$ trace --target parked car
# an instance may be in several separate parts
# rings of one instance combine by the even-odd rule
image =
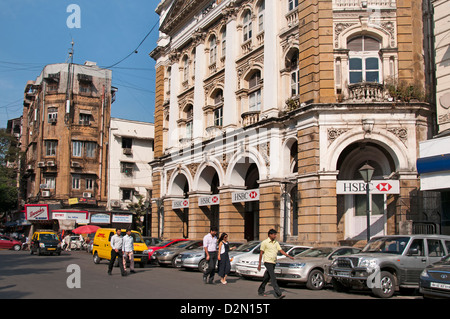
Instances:
[[[420,283],[419,290],[421,294],[423,294],[424,298],[434,297],[443,298],[450,298],[450,255],[447,255],[437,262],[431,265],[426,267],[422,272],[420,278]]]
[[[151,237],[143,236],[144,242],[148,245],[146,246],[152,247],[150,246],[155,246],[162,242],[162,239],[155,237]]]
[[[71,238],[70,245],[70,249],[73,250],[81,250],[82,248],[82,243],[79,235],[72,235]]]
[[[47,230],[37,230],[33,235],[30,244],[30,254],[36,252],[38,256],[44,253],[48,253],[52,255],[55,253],[60,256],[61,252],[61,243],[58,237],[56,232]]]
[[[165,266],[170,265],[176,267],[175,261],[177,256],[181,253],[186,251],[190,251],[203,246],[203,240],[188,240],[186,241],[180,241],[170,246],[170,247],[158,250],[154,254],[155,258],[160,266]]]
[[[19,251],[21,248],[22,243],[19,241],[12,238],[6,236],[0,235],[0,249],[12,249],[16,251]]]
[[[175,266],[179,268],[184,268],[197,269],[202,272],[205,272],[208,266],[208,262],[206,261],[206,257],[205,252],[203,247],[194,249],[192,251],[180,253],[176,258],[175,262]],[[229,242],[229,249],[230,247],[229,256],[233,252],[239,247],[242,246],[242,242]]]
[[[236,270],[236,265],[239,261],[242,258],[246,256],[251,254],[252,252],[260,247],[261,241],[250,241],[240,246],[233,251],[229,253],[231,268],[230,273],[234,273]]]
[[[261,263],[261,268],[258,272],[258,267],[259,261],[260,251],[259,247],[250,254],[247,254],[241,258],[239,260],[236,265],[236,273],[241,276],[245,278],[263,278],[266,269],[262,260]],[[297,246],[290,244],[280,243],[281,249],[291,256],[294,256],[311,248],[307,246]],[[277,258],[278,259],[285,257],[280,253],[278,253]]]
[[[345,255],[356,254],[361,251],[361,249],[352,247],[341,246],[339,247],[321,247],[313,248],[296,255],[293,260],[284,257],[278,260],[275,272],[277,279],[282,282],[305,283],[307,288],[313,290],[319,290],[325,287],[329,280],[325,275],[325,267],[330,265],[336,257]]]
[[[154,246],[148,246],[148,260],[151,261],[156,261],[156,257],[154,256],[154,252],[160,249],[162,249],[167,248],[176,243],[180,241],[187,241],[187,239],[171,239],[169,240],[165,240]]]
[[[390,298],[400,287],[411,288],[419,288],[420,275],[426,266],[438,261],[445,255],[449,253],[450,243],[450,236],[438,235],[394,235],[390,236],[382,236],[371,239],[360,254],[339,257],[334,260],[329,269],[329,274],[332,278],[332,282],[335,289],[339,291],[345,291],[352,287],[365,288],[369,288],[377,296],[383,298]]]

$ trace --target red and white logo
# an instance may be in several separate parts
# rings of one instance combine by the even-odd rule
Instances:
[[[218,197],[217,196],[213,196],[212,198],[212,202],[215,203],[219,202],[218,201]]]
[[[392,186],[388,183],[380,183],[375,187],[381,192],[387,192],[392,189]]]
[[[251,193],[250,191],[249,197],[253,199],[257,197],[257,192],[256,191],[252,191]]]

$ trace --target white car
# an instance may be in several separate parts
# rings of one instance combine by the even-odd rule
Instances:
[[[263,261],[261,261],[261,268],[258,272],[258,267],[260,251],[259,247],[251,252],[240,258],[236,265],[236,273],[241,276],[245,278],[263,278],[265,271],[265,267]],[[284,243],[280,243],[281,249],[291,256],[294,256],[298,254],[311,248],[312,247],[306,246],[300,246],[289,244]],[[284,257],[282,254],[278,253],[277,259]]]

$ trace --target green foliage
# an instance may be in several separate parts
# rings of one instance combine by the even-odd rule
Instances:
[[[142,234],[143,234],[144,224],[142,220],[141,222],[141,217],[145,217],[147,210],[147,208],[144,201],[144,197],[141,195],[137,195],[138,203],[132,203],[127,205],[128,209],[134,213],[133,216],[134,222],[138,231]]]
[[[7,133],[6,129],[2,128],[0,131],[0,215],[17,208],[18,195],[17,188],[17,169],[16,165],[18,157],[19,151],[17,146],[17,142],[14,137]]]

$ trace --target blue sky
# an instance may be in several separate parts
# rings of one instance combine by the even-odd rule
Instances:
[[[159,17],[154,11],[159,1],[154,0],[0,0],[0,127],[6,127],[7,120],[21,115],[23,108],[23,91],[28,80],[35,80],[46,64],[67,62],[72,39],[74,40],[74,63],[82,64],[86,61],[92,61],[103,67],[111,66],[129,55],[140,43],[157,22]],[[158,35],[157,25],[140,47],[137,53],[132,55],[111,69],[113,73],[112,85],[118,87],[117,97],[111,111],[113,117],[150,122],[154,121],[155,62],[148,55],[156,46]],[[67,27],[67,20],[73,12],[66,12],[69,4],[76,4],[80,7],[81,28],[71,28]]]

